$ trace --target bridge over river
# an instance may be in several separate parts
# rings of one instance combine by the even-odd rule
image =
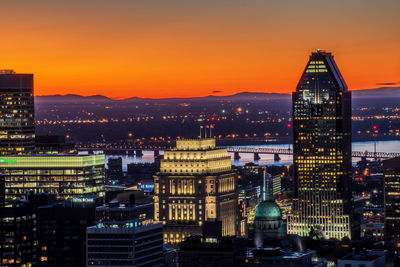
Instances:
[[[159,151],[162,151],[167,149],[171,149],[171,147],[159,146],[153,146],[111,145],[104,145],[106,146],[92,147],[80,147],[79,150],[82,151],[102,151],[106,154],[115,155],[143,156],[142,150],[147,150],[154,151],[155,156],[159,155]],[[275,162],[280,160],[279,155],[292,155],[294,150],[287,148],[288,149],[282,148],[256,147],[246,146],[221,146],[218,148],[226,148],[229,152],[234,153],[234,159],[239,161],[241,153],[250,153],[254,154],[254,160],[260,160],[260,154],[270,154],[274,155]],[[389,158],[400,157],[400,153],[386,152],[352,151],[352,157],[359,158],[387,159]]]
[[[260,159],[259,154],[274,154],[275,160],[279,161],[279,155],[292,155],[294,150],[287,148],[289,149],[277,148],[255,147],[227,147],[228,151],[234,153],[234,159],[240,159],[240,153],[253,153],[255,161]],[[366,158],[385,159],[396,157],[400,157],[400,153],[378,152],[371,152],[367,151],[363,152],[357,151],[352,151],[352,157],[362,158]]]

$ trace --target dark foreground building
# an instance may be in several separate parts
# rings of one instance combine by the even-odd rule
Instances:
[[[308,250],[304,252],[291,251],[283,249],[279,247],[267,248],[255,248],[248,240],[239,238],[225,237],[221,239],[215,240],[197,236],[193,236],[188,238],[183,242],[179,244],[178,259],[180,267],[191,267],[195,266],[202,267],[250,267],[254,266],[275,267],[286,267],[290,266],[311,267],[326,267],[326,261],[313,261],[312,259],[316,251]]]
[[[86,266],[86,228],[95,224],[95,208],[103,204],[103,198],[95,196],[87,196],[67,200],[62,202],[40,207],[37,209],[36,216],[37,220],[38,258],[38,262],[40,262],[40,266],[67,266],[82,267]]]
[[[77,267],[82,266],[86,266],[86,248],[85,244],[86,236],[86,228],[95,223],[95,210],[96,206],[102,205],[102,198],[98,197],[87,197],[70,199],[56,204],[56,196],[47,194],[29,194],[26,199],[5,204],[0,210],[0,266],[72,266]]]
[[[35,149],[35,132],[34,109],[33,82],[33,74],[17,74],[12,70],[0,70],[0,151],[0,155],[21,155],[33,153]]]
[[[108,185],[109,184],[113,184],[115,181],[118,185],[119,184],[123,183],[124,174],[123,176],[122,158],[120,157],[116,158],[109,158],[108,161],[106,175]]]
[[[154,204],[134,204],[110,203],[109,205],[96,208],[96,225],[87,228],[87,266],[162,266],[163,258],[163,239],[162,224],[153,221],[154,211]]]
[[[53,195],[39,194],[41,195],[28,195],[26,200],[11,203],[7,203],[2,207],[0,207],[0,266],[35,266],[40,262],[37,256],[38,241],[37,238],[37,216],[36,211],[39,206],[50,204],[55,202],[55,196]]]
[[[36,252],[36,232],[34,231],[36,223],[35,214],[31,206],[27,203],[19,202],[0,207],[0,266],[30,266],[35,265],[37,261]]]
[[[383,161],[384,173],[384,199],[385,221],[385,236],[387,240],[391,240],[395,239],[398,244],[400,240],[400,157],[396,158],[390,159]]]
[[[312,230],[321,238],[330,238],[341,239],[345,237],[352,238],[351,229],[352,196],[351,181],[351,94],[333,58],[332,54],[318,50],[311,55],[309,60],[293,95],[294,178],[296,199],[293,214],[288,217],[288,234],[295,234],[306,237]]]

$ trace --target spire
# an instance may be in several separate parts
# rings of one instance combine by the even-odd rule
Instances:
[[[267,183],[267,169],[268,168],[264,167],[263,178],[263,201],[269,200],[271,199],[269,187],[269,183]]]

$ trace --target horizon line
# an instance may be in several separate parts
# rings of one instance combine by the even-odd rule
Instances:
[[[149,97],[131,96],[124,98],[115,97],[111,97],[104,95],[100,94],[90,95],[86,95],[71,93],[62,94],[42,95],[34,95],[34,97],[41,97],[62,96],[69,96],[92,97],[104,97],[111,100],[125,100],[134,98],[143,99],[155,100],[176,99],[190,99],[210,97],[227,97],[245,93],[254,94],[266,94],[287,95],[291,96],[291,93],[266,92],[243,91],[235,93],[219,95],[211,94],[201,96],[185,97]],[[350,91],[373,90],[385,88],[400,88],[400,86],[384,86],[380,87],[372,88],[356,89],[352,89],[348,91]]]

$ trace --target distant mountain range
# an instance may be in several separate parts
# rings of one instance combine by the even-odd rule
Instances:
[[[400,87],[379,87],[381,88],[370,89],[356,90],[352,91],[352,93],[353,97],[358,98],[400,98]]]
[[[84,96],[72,94],[62,95],[54,95],[36,96],[35,99],[36,103],[108,103],[129,103],[152,102],[171,102],[194,101],[236,101],[261,101],[265,100],[269,101],[280,100],[291,100],[291,94],[270,93],[248,92],[242,92],[236,94],[225,96],[217,96],[211,95],[203,97],[181,98],[166,98],[158,99],[134,97],[118,100],[113,99],[102,95]],[[353,90],[352,93],[353,98],[400,98],[400,87],[380,87],[380,88],[357,90]]]

